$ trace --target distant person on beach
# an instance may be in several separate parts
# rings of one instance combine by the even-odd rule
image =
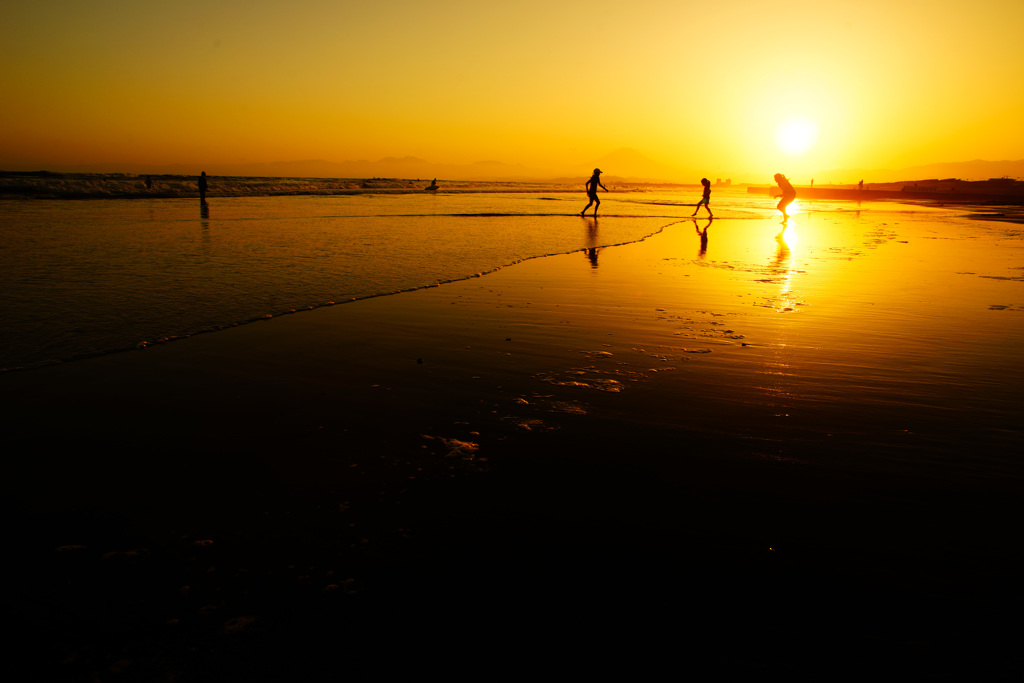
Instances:
[[[151,177],[147,175],[145,178],[145,186],[147,190],[151,190],[153,185]]]
[[[864,181],[862,180],[860,180],[858,184],[858,189],[862,191],[864,188]]]
[[[198,187],[201,201],[205,203],[205,199],[208,186],[207,183],[207,177],[205,171],[203,171],[200,176],[198,180]]]
[[[594,216],[596,217],[600,202],[596,188],[600,187],[607,192],[607,188],[601,183],[599,177],[602,172],[599,168],[595,168],[592,176],[587,182],[585,186],[589,201],[587,205],[581,213],[583,217],[592,204],[594,207]]]
[[[781,197],[777,207],[783,214],[784,220],[788,220],[788,214],[786,210],[787,206],[796,198],[796,191],[788,179],[782,173],[776,173],[773,178],[782,192],[782,195],[774,195],[774,197]]]
[[[697,204],[692,216],[696,215],[701,205],[705,207],[708,213],[709,217],[713,215],[709,207],[711,188],[710,181],[706,178],[702,178],[701,183],[703,187],[703,194],[702,198]]]

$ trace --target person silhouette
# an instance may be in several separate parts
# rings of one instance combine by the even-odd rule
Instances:
[[[776,173],[773,178],[782,192],[780,195],[774,195],[774,197],[781,197],[777,207],[783,214],[784,220],[788,220],[788,214],[786,210],[787,206],[796,198],[796,191],[788,179],[782,173]]]
[[[696,206],[695,211],[690,215],[695,216],[699,210],[700,206],[703,205],[708,212],[709,217],[713,215],[709,207],[709,203],[711,190],[711,186],[710,181],[706,178],[702,178],[701,183],[703,187],[703,196]]]
[[[601,183],[599,177],[602,172],[599,168],[595,168],[592,176],[585,185],[589,201],[587,205],[580,215],[584,216],[587,210],[593,203],[594,207],[594,216],[596,217],[600,202],[597,192],[599,186],[606,191],[608,191],[606,187]]]
[[[203,171],[200,176],[198,180],[198,187],[200,195],[201,202],[205,202],[205,200],[207,189],[207,177],[205,171]]]

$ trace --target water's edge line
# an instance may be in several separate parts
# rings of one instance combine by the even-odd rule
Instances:
[[[501,270],[530,260],[568,255],[593,248],[611,248],[640,243],[661,233],[670,226],[690,220],[682,217],[662,226],[655,231],[634,240],[611,244],[601,244],[568,251],[530,256],[499,265],[489,270],[447,280],[387,292],[383,292],[354,297],[341,301],[330,301],[301,308],[269,313],[245,320],[153,341],[141,340],[132,346],[80,354],[58,359],[43,361],[29,365],[0,368],[0,375],[17,372],[24,372],[116,354],[143,350],[149,346],[166,344],[191,338],[199,335],[220,332],[255,323],[294,314],[310,312],[324,308],[417,291],[487,276]]]

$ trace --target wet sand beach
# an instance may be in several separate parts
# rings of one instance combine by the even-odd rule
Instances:
[[[886,670],[926,678],[981,672],[1014,661],[1020,607],[1021,426],[1024,380],[1019,354],[1024,331],[1020,231],[1011,223],[972,220],[950,210],[896,207],[883,212],[803,211],[782,232],[778,220],[725,211],[715,221],[681,219],[643,242],[528,260],[478,278],[276,318],[151,348],[3,375],[0,392],[10,445],[3,497],[11,525],[7,564],[15,570],[6,602],[10,622],[24,625],[14,643],[43,675],[71,680],[300,680],[398,672],[483,677],[536,670],[645,676],[667,665],[696,674],[737,670],[840,676]],[[617,219],[611,215],[580,224],[597,233]]]

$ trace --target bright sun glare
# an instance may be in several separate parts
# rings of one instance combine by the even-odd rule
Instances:
[[[803,118],[793,118],[785,121],[779,126],[776,132],[776,140],[779,147],[785,152],[791,155],[799,155],[808,151],[816,142],[818,130],[816,125],[813,121]]]

